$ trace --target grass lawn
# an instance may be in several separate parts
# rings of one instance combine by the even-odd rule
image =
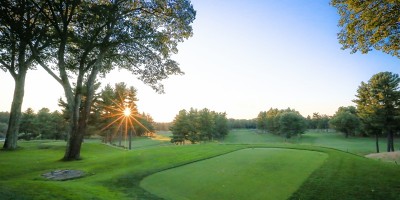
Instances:
[[[63,157],[66,142],[43,141],[19,142],[21,148],[12,152],[0,151],[0,199],[122,199],[160,199],[154,191],[154,194],[140,187],[140,182],[146,177],[171,171],[178,171],[197,167],[199,170],[186,172],[185,176],[188,181],[197,173],[209,174],[199,171],[213,168],[212,162],[215,166],[219,163],[225,166],[223,162],[232,165],[232,169],[225,169],[225,173],[231,173],[231,177],[225,179],[226,184],[230,186],[229,192],[238,192],[246,185],[242,184],[231,184],[230,181],[237,181],[242,177],[253,177],[249,179],[242,179],[248,184],[266,184],[266,186],[256,186],[249,188],[263,194],[268,190],[267,186],[271,178],[276,185],[284,182],[285,178],[298,174],[299,181],[292,189],[281,187],[282,198],[301,199],[400,199],[400,167],[396,164],[378,161],[337,150],[303,144],[295,140],[287,142],[276,136],[256,135],[252,138],[251,131],[236,131],[226,138],[223,144],[211,143],[179,146],[175,145],[154,144],[155,141],[137,140],[134,145],[136,149],[129,151],[102,144],[97,141],[86,141],[83,145],[81,153],[83,160],[71,162],[63,162],[59,160]],[[43,178],[41,174],[58,169],[73,169],[85,171],[86,177],[67,181],[50,181]],[[224,177],[217,177],[216,183],[205,186],[223,192],[219,181],[223,181]],[[321,154],[325,155],[325,159],[313,161],[309,158]],[[317,139],[308,138],[308,143],[317,142]],[[311,151],[303,158],[298,156]],[[269,158],[281,162],[270,162]],[[274,177],[275,173],[267,174],[272,171],[279,175]],[[264,140],[258,141],[260,139],[268,139],[268,144]],[[170,181],[178,182],[183,180],[179,179]],[[216,174],[219,170],[209,171]],[[257,171],[257,175],[250,174]],[[341,139],[337,137],[338,144]],[[239,141],[246,138],[245,142]]]
[[[364,155],[372,153],[376,153],[375,138],[356,137],[352,137],[346,138],[340,133],[328,132],[318,132],[310,131],[304,134],[300,137],[294,137],[288,140],[280,136],[275,135],[268,133],[260,133],[253,130],[234,130],[230,132],[223,142],[229,144],[243,144],[241,143],[249,144],[272,143],[286,143],[308,145],[328,147],[338,149],[344,151],[361,155]],[[386,138],[380,138],[380,151],[385,153],[386,147]],[[395,150],[400,150],[400,139],[395,138]]]
[[[264,148],[250,148],[237,151],[227,154],[202,161],[160,172],[145,178],[141,183],[141,186],[152,193],[166,199],[189,199],[193,200],[212,199],[266,199],[276,200],[289,198],[292,193],[295,192],[314,170],[320,166],[327,157],[327,154],[318,152],[286,149]]]

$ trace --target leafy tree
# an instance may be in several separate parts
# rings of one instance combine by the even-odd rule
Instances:
[[[356,130],[359,130],[360,126],[360,121],[358,117],[356,112],[356,108],[354,106],[351,106],[347,107],[340,107],[330,121],[331,124],[334,128],[336,130],[344,133],[346,138],[350,135],[355,135]]]
[[[4,138],[7,131],[8,126],[8,122],[10,114],[7,112],[0,112],[0,137]]]
[[[317,112],[318,113],[313,113],[313,115],[309,122],[309,128],[311,129],[328,130],[329,128],[329,123],[330,117],[326,115],[322,115]]]
[[[6,139],[3,146],[4,149],[12,150],[17,148],[17,143],[21,113],[21,108],[24,96],[25,78],[28,70],[34,65],[34,54],[36,53],[31,47],[35,47],[35,51],[40,52],[50,44],[43,42],[46,38],[44,35],[47,28],[46,21],[39,15],[39,11],[30,0],[2,0],[0,4],[0,69],[10,73],[14,80],[15,84],[13,99],[11,106],[10,115],[6,136]],[[42,60],[45,54],[41,55]]]
[[[372,50],[372,48],[400,58],[399,52],[400,48],[400,39],[399,34],[400,28],[399,24],[400,12],[400,2],[393,0],[386,1],[382,0],[331,0],[331,5],[335,7],[340,15],[339,26],[343,28],[338,35],[339,42],[343,45],[343,49],[351,49],[352,54],[360,50],[363,53],[367,53]]]
[[[266,111],[262,111],[258,114],[257,119],[257,129],[258,129],[265,133],[267,130],[267,113]]]
[[[228,120],[228,125],[229,129],[256,129],[257,127],[257,120],[255,119],[235,119],[231,118],[229,119]]]
[[[213,116],[209,109],[205,108],[198,112],[198,130],[200,133],[201,140],[212,140],[213,138],[213,134],[215,131],[215,126]]]
[[[182,74],[176,62],[171,59],[172,54],[177,53],[177,44],[192,35],[192,29],[191,24],[195,17],[195,12],[189,0],[168,1],[144,0],[132,1],[128,0],[112,1],[94,1],[62,0],[58,2],[40,2],[36,4],[42,11],[42,15],[50,21],[49,40],[53,45],[51,51],[55,52],[52,56],[56,61],[58,73],[51,70],[49,63],[41,65],[63,86],[71,119],[71,129],[64,160],[75,160],[80,158],[81,144],[86,131],[87,123],[91,110],[91,106],[94,94],[93,86],[99,74],[106,74],[115,67],[124,68],[139,76],[139,79],[161,93],[163,88],[159,81],[173,74]],[[76,91],[72,91],[72,79],[68,76],[68,72],[76,73]],[[85,104],[81,110],[82,89],[85,85],[87,93]]]
[[[175,117],[170,128],[173,135],[171,141],[173,143],[184,143],[187,139],[193,144],[200,141],[207,141],[215,139],[223,139],[228,133],[228,120],[226,117],[226,113],[218,113],[205,108],[199,111],[197,109],[191,108],[188,113],[186,110],[181,110]]]
[[[270,108],[266,113],[266,121],[267,129],[270,133],[277,134],[279,133],[279,120],[278,115],[283,111],[281,110]]]
[[[226,113],[215,113],[214,119],[215,121],[215,133],[214,137],[217,138],[225,138],[225,137],[228,133],[229,132],[228,127],[228,119],[226,117]]]
[[[289,110],[290,111],[284,111],[278,115],[279,121],[279,133],[285,135],[286,138],[290,138],[295,135],[302,134],[305,132],[306,128],[306,122],[304,117],[302,116],[297,112]]]
[[[32,108],[28,108],[22,115],[19,132],[19,136],[18,134],[19,139],[31,140],[31,139],[35,138],[40,135],[39,134],[37,128],[38,128],[36,120],[37,120],[37,116],[33,109]]]
[[[365,129],[370,129],[368,132],[374,131],[376,136],[376,141],[377,151],[379,151],[378,140],[379,134],[383,132],[386,133],[388,139],[387,144],[387,151],[394,151],[394,132],[399,129],[400,105],[400,95],[399,86],[400,80],[399,75],[389,72],[380,72],[380,73],[373,75],[367,83],[362,82],[357,91],[357,99],[353,100],[357,105],[357,110]]]
[[[123,132],[129,132],[129,143],[131,144],[132,135],[132,131],[136,131],[138,125],[142,126],[142,128],[146,129],[148,128],[144,127],[138,119],[142,117],[138,112],[136,101],[138,101],[137,96],[137,90],[133,87],[128,87],[125,83],[121,82],[122,83],[116,83],[114,89],[110,84],[106,85],[104,89],[100,93],[94,105],[94,115],[93,120],[97,119],[92,123],[97,125],[98,129],[105,133],[106,142],[108,137],[110,142],[112,141],[112,133],[117,131],[120,147],[122,144],[122,136]],[[127,108],[129,111],[129,116],[125,115]]]
[[[187,111],[185,110],[180,110],[178,114],[175,117],[170,128],[170,131],[171,129],[173,135],[171,141],[173,143],[179,143],[183,144],[188,137],[189,133],[189,124],[188,120]],[[192,140],[195,141],[191,143],[193,143],[197,140]]]

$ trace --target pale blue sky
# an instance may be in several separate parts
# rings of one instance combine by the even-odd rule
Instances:
[[[192,1],[198,14],[193,25],[194,31],[193,37],[179,45],[179,54],[173,57],[180,63],[181,68],[186,74],[182,76],[174,76],[164,81],[166,94],[159,95],[126,72],[114,72],[101,81],[104,84],[124,81],[138,89],[138,106],[140,110],[151,114],[156,121],[171,121],[180,109],[201,108],[205,107],[220,112],[226,112],[230,118],[255,118],[259,112],[271,108],[293,108],[299,111],[305,116],[310,115],[314,112],[331,115],[341,106],[353,105],[352,100],[361,81],[367,81],[373,74],[383,71],[400,72],[397,58],[375,51],[365,54],[350,54],[348,50],[342,51],[335,35],[339,30],[337,24],[339,17],[334,8],[329,5],[329,1],[319,0],[247,0],[196,0]],[[23,111],[30,106],[36,110],[44,107],[57,110],[57,99],[63,95],[62,88],[42,70],[28,72]],[[0,71],[0,111],[10,110],[13,88],[13,81],[10,75]]]

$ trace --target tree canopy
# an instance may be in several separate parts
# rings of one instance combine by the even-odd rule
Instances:
[[[199,111],[199,110],[192,108],[188,111],[182,109],[175,117],[170,129],[173,135],[171,141],[173,143],[183,143],[187,140],[193,144],[197,142],[204,141],[210,141],[216,139],[223,139],[228,133],[228,120],[226,117],[226,113],[218,113],[205,108]]]
[[[354,136],[357,130],[359,130],[360,126],[360,121],[358,117],[356,112],[356,108],[353,106],[350,106],[346,107],[339,107],[335,114],[329,122],[333,127],[335,130],[344,133],[346,138],[350,135]]]
[[[343,28],[338,35],[339,42],[343,45],[342,49],[350,49],[352,53],[359,51],[363,53],[367,53],[372,50],[372,48],[400,58],[400,25],[399,21],[400,15],[400,2],[395,0],[331,0],[331,5],[335,7],[340,15],[339,26]]]
[[[34,1],[36,7],[40,9],[45,23],[49,25],[45,42],[52,44],[46,51],[52,59],[42,60],[37,49],[33,50],[38,55],[34,58],[44,69],[62,85],[65,93],[71,128],[67,148],[63,160],[74,160],[80,158],[80,147],[85,134],[94,96],[94,85],[99,75],[104,75],[114,68],[123,68],[129,71],[158,92],[163,92],[163,86],[160,81],[174,74],[183,74],[176,62],[170,57],[177,52],[177,44],[192,36],[192,29],[191,24],[195,18],[195,12],[189,0],[170,0],[166,1],[146,0],[133,1],[129,0],[105,1],[96,1],[62,0],[60,1]],[[86,92],[86,101],[82,101],[84,88]]]
[[[400,80],[399,75],[389,72],[381,72],[372,76],[367,83],[362,82],[357,91],[356,99],[354,101],[357,105],[358,114],[367,132],[374,131],[377,136],[384,132],[388,136],[387,151],[394,151],[393,140],[394,131],[395,131],[399,128],[400,106],[400,95],[399,86]]]

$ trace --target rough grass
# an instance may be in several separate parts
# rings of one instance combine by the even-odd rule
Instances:
[[[189,199],[193,200],[218,199],[261,199],[270,200],[286,199],[290,197],[307,178],[313,170],[319,167],[327,157],[327,154],[309,151],[268,148],[249,148],[191,164],[157,173],[146,178],[141,182],[141,186],[147,190],[165,199]]]
[[[222,144],[204,144],[177,146],[173,145],[167,146],[158,146],[146,140],[138,142],[149,142],[149,146],[144,145],[140,148],[129,151],[111,147],[93,141],[88,141],[83,144],[82,153],[83,161],[65,162],[60,161],[65,149],[65,142],[44,141],[20,142],[21,148],[15,152],[0,151],[0,199],[151,199],[160,199],[156,195],[152,194],[141,188],[139,184],[142,179],[155,173],[222,155],[242,149],[253,148],[278,148],[314,151],[324,153],[328,156],[321,166],[313,172],[293,194],[289,194],[291,199],[400,199],[400,167],[392,163],[378,161],[366,158],[353,154],[322,147],[300,144],[296,141],[283,142],[274,142],[256,141],[252,138],[245,142],[233,141]],[[58,169],[75,169],[85,171],[88,176],[78,179],[60,182],[44,180],[41,174]],[[250,137],[244,135],[250,132],[237,131],[241,138]],[[338,145],[340,140],[339,136],[337,141],[331,144]],[[258,192],[263,192],[266,188],[259,188]],[[274,138],[269,141],[278,140],[282,138]],[[252,144],[238,144],[241,143],[249,143],[253,140]],[[270,137],[257,135],[256,137]],[[266,172],[269,166],[265,166]],[[360,144],[356,142],[352,145]]]

